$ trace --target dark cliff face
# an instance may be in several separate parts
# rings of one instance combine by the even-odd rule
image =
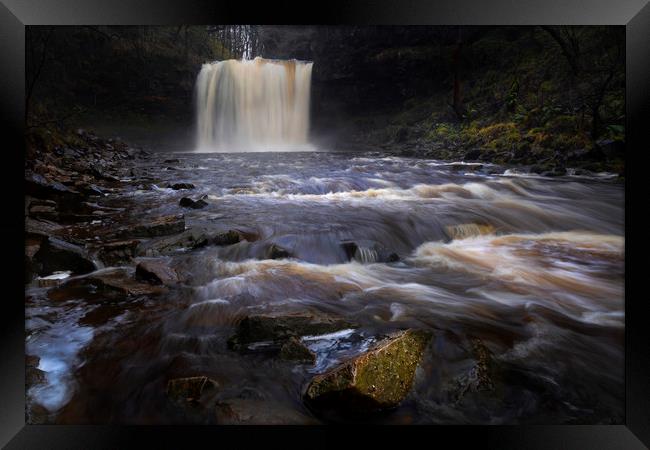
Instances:
[[[449,149],[462,154],[477,148],[487,149],[488,157],[508,160],[522,155],[534,159],[556,158],[558,150],[562,160],[568,153],[589,151],[603,140],[622,140],[624,126],[624,30],[619,27],[566,27],[406,26],[260,26],[259,31],[263,58],[313,60],[311,134],[315,143],[351,148],[356,147],[395,149],[406,148],[417,153],[434,151],[439,158],[458,157],[437,152]]]
[[[393,110],[398,107],[407,99],[415,96],[430,95],[450,75],[439,67],[447,66],[441,62],[446,56],[441,42],[454,31],[450,28],[373,26],[375,27],[336,26],[303,27],[267,26],[261,28],[260,33],[264,48],[263,57],[283,59],[293,58],[313,61],[312,90],[312,130],[317,134],[333,126],[345,124],[348,117],[357,114],[379,113]]]

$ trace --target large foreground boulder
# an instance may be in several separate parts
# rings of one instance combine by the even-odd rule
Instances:
[[[307,403],[317,408],[351,413],[380,411],[396,407],[405,397],[411,389],[417,366],[430,339],[430,333],[420,330],[409,329],[390,336],[368,351],[313,379],[307,389],[305,396]]]

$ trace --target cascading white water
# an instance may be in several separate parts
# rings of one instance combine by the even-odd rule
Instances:
[[[312,149],[308,143],[311,76],[313,63],[294,60],[270,60],[257,57],[253,60],[229,60],[204,64],[197,78],[196,87],[197,113],[197,152],[287,151],[303,151]]]

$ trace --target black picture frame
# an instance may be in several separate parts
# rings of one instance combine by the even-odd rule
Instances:
[[[471,446],[506,449],[539,448],[635,449],[650,446],[650,343],[645,332],[649,318],[647,301],[639,284],[634,294],[630,261],[641,252],[640,237],[630,235],[631,197],[642,198],[631,186],[632,170],[641,178],[644,165],[635,162],[646,152],[650,96],[650,4],[645,0],[530,0],[510,1],[449,0],[357,1],[332,0],[320,3],[277,0],[256,5],[241,1],[196,0],[0,0],[0,72],[2,76],[0,106],[3,131],[0,136],[3,152],[2,201],[4,213],[0,225],[5,266],[0,318],[0,444],[9,448],[116,448],[149,446],[188,447],[197,438],[213,445],[225,445],[224,438],[240,447],[254,440],[264,444],[277,439],[279,444],[302,446],[368,445],[368,439],[391,445],[404,445],[407,438],[418,437],[426,445]],[[25,425],[24,313],[22,271],[24,220],[23,191],[24,154],[25,25],[135,25],[208,24],[212,23],[296,24],[509,25],[620,25],[626,27],[626,170],[625,174],[626,282],[626,410],[625,425],[599,426],[543,426],[365,427],[350,430],[343,427],[149,427]]]

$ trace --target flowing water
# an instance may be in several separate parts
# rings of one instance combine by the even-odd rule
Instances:
[[[198,152],[239,151],[270,151],[274,146],[286,151],[290,148],[303,151],[308,150],[309,113],[312,63],[293,60],[269,60],[258,57],[253,60],[229,60],[203,65],[196,82]]]
[[[109,195],[102,204],[126,207],[133,220],[184,212],[187,225],[219,230],[236,229],[258,238],[225,247],[207,247],[163,258],[187,275],[185,283],[160,297],[116,301],[79,298],[57,303],[46,299],[43,289],[31,288],[27,305],[28,353],[38,355],[48,381],[29,392],[30,400],[50,409],[53,421],[69,423],[100,422],[140,423],[215,422],[214,413],[180,414],[165,402],[165,382],[173,376],[208,375],[222,385],[216,399],[238,398],[266,414],[266,422],[315,423],[321,420],[303,405],[301,395],[312,376],[369,347],[380,334],[410,327],[430,329],[434,336],[417,371],[413,391],[395,412],[368,420],[387,423],[623,423],[624,406],[624,185],[602,178],[567,177],[554,179],[514,175],[496,167],[389,156],[378,153],[306,153],[177,154],[181,161],[168,170],[162,154],[136,163],[135,170],[158,180],[153,190],[129,189]],[[238,354],[225,345],[238,320],[250,312],[306,310],[342,315],[361,324],[359,329],[304,339],[318,357],[314,366],[286,362],[262,353]],[[492,394],[457,396],[453,389],[475,364],[470,341],[479,337],[492,353],[497,370]],[[183,211],[177,203],[190,192],[194,199],[206,194],[207,208]],[[271,243],[291,252],[290,258],[266,259]],[[176,191],[164,188],[167,182],[191,182],[198,188],[193,191]],[[351,256],[341,244],[354,241],[358,248]]]

